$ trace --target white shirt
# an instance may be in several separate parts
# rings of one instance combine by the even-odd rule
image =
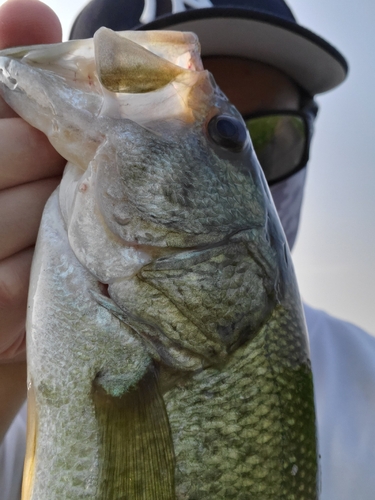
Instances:
[[[304,306],[309,333],[312,365],[314,378],[320,452],[321,456],[322,488],[320,500],[374,500],[375,496],[375,338],[353,325],[334,318],[323,312]],[[19,500],[23,460],[25,445],[26,413],[24,407],[13,423],[0,449],[0,500]]]
[[[321,457],[322,489],[320,500],[375,500],[375,338],[353,325],[334,318],[323,312],[305,306],[305,314],[309,332],[312,366],[314,378],[319,444]]]

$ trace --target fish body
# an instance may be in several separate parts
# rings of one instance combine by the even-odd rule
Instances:
[[[68,161],[61,184],[46,205],[40,229],[31,276],[27,330],[28,354],[28,434],[22,500],[121,500],[316,499],[318,494],[317,458],[313,388],[304,318],[289,252],[278,218],[241,116],[226,99],[200,61],[198,42],[194,34],[167,32],[125,32],[118,34],[102,28],[92,40],[67,42],[63,44],[8,49],[0,53],[0,88],[5,99],[24,119],[47,134],[52,144]]]

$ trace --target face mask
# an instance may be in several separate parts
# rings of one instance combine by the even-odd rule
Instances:
[[[293,175],[271,186],[270,189],[276,208],[288,242],[290,249],[292,249],[295,242],[299,225],[300,215],[306,177],[306,167]]]

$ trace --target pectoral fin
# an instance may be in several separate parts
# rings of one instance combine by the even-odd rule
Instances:
[[[126,38],[119,36],[114,32],[106,28],[101,28],[94,35],[95,52],[97,71],[101,83],[109,90],[113,92],[144,93],[153,91],[162,88],[182,74],[188,71],[154,54],[140,45]]]
[[[93,386],[93,397],[100,433],[99,461],[100,465],[100,490],[97,497],[103,500],[120,500],[124,499],[141,500],[175,500],[174,475],[175,463],[173,445],[168,418],[162,397],[159,391],[157,373],[153,366],[134,389],[130,390],[120,397],[114,397],[107,394],[100,384],[100,376],[95,379]]]

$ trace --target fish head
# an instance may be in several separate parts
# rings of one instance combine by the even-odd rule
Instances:
[[[5,50],[0,53],[0,83],[4,97],[22,117],[47,134],[52,144],[69,161],[60,188],[60,206],[71,248],[79,261],[105,286],[105,294],[95,299],[116,315],[143,339],[155,359],[176,369],[193,370],[224,361],[231,352],[258,332],[283,296],[283,284],[292,273],[287,247],[267,186],[242,117],[219,89],[210,73],[203,68],[199,55],[199,44],[195,34],[172,32],[125,32],[118,34],[102,27],[92,39],[55,45]]]

